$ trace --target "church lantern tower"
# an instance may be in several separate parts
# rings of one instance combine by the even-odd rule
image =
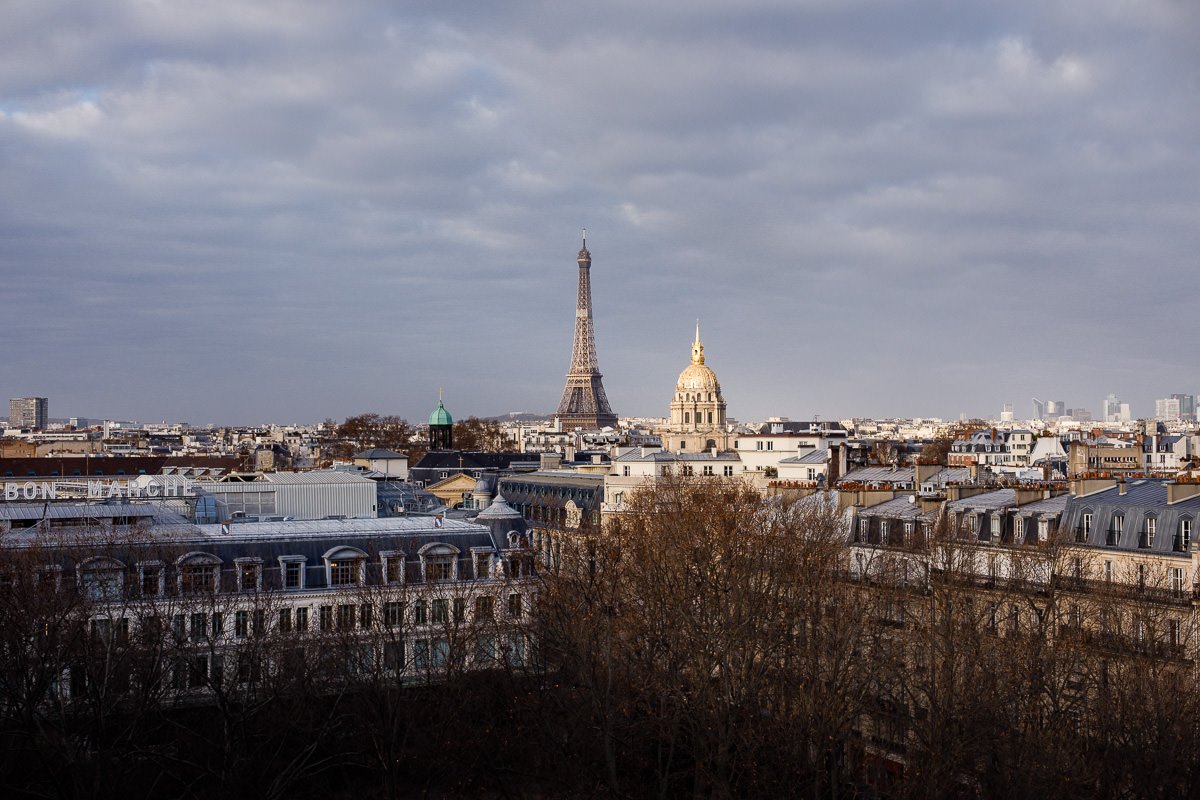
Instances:
[[[444,406],[440,389],[438,405],[430,415],[428,423],[429,431],[429,450],[453,450],[453,419]]]

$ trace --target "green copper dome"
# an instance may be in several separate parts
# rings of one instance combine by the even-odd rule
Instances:
[[[449,426],[453,424],[452,418],[448,411],[444,408],[443,402],[439,399],[438,407],[429,415],[429,425]]]

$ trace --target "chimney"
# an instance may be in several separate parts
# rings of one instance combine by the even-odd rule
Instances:
[[[1200,494],[1200,484],[1171,482],[1166,484],[1168,505],[1195,497]]]
[[[838,444],[831,444],[829,450],[828,476],[827,487],[833,487],[841,477],[841,462],[840,462],[842,446]]]
[[[1119,495],[1125,495],[1127,491],[1127,483],[1123,476],[1121,476],[1118,481],[1118,491]]]

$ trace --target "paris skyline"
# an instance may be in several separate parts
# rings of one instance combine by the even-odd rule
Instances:
[[[377,3],[214,3],[198,8],[114,2],[12,2],[0,38],[0,263],[11,335],[0,392],[52,397],[53,412],[210,422],[313,421],[371,410],[417,417],[435,404],[439,385],[456,415],[553,410],[570,363],[579,228],[588,227],[598,359],[615,413],[663,416],[700,316],[708,355],[736,418],[995,415],[1006,400],[1023,416],[1033,394],[1093,409],[1112,390],[1147,416],[1155,398],[1200,389],[1195,367],[1183,348],[1197,277],[1198,94],[1200,13],[1179,3],[1017,3],[968,10],[951,3],[602,4],[578,10],[520,3],[493,8]]]

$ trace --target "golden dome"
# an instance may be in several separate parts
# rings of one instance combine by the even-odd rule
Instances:
[[[677,382],[677,391],[720,391],[720,386],[714,371],[705,364],[704,347],[700,339],[699,322],[697,320],[696,335],[692,348],[691,364],[682,371]]]
[[[682,371],[677,382],[677,391],[720,391],[720,386],[714,371],[702,363],[694,362]]]

